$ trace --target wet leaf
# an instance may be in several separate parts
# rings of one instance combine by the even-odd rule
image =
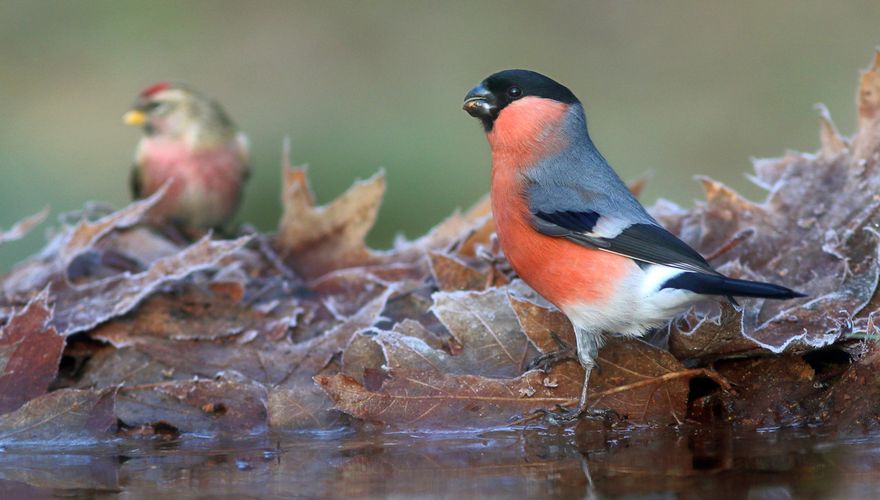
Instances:
[[[327,429],[340,427],[345,421],[341,413],[335,410],[333,405],[321,389],[313,385],[290,388],[275,388],[270,390],[268,402],[269,424],[272,429],[283,430]]]
[[[0,417],[0,443],[5,444],[77,445],[90,444],[109,438],[115,427],[114,404],[117,388],[109,388],[100,391],[88,390],[61,389],[36,398],[14,411]]]
[[[51,382],[55,379],[65,342],[64,337],[58,334],[54,328],[48,325],[52,314],[47,304],[47,295],[45,291],[33,299],[21,312],[13,316],[7,325],[0,330],[0,415],[17,409],[33,398],[45,394]]]
[[[265,431],[268,420],[266,404],[267,394],[263,386],[223,380],[217,381],[189,380],[120,388],[116,406],[116,413],[120,420],[130,427],[149,426],[160,424],[169,425],[181,433],[246,435]]]
[[[589,383],[589,400],[593,407],[611,409],[635,423],[659,424],[676,423],[683,421],[686,414],[690,380],[695,374],[689,372],[670,353],[636,339],[610,337],[599,351],[596,368],[592,371]],[[510,300],[525,334],[541,353],[552,353],[568,347],[574,355],[575,338],[573,330],[569,321],[561,312],[528,299],[520,289],[516,294],[511,294]],[[572,398],[578,398],[583,378],[583,370],[576,361],[570,360],[556,366],[557,373],[563,373],[568,380],[567,387],[573,387]]]
[[[880,378],[877,374],[880,367],[880,348],[874,339],[866,345],[866,352],[863,357],[850,365],[840,378],[822,398],[820,402],[821,410],[813,415],[813,423],[820,423],[832,426],[844,434],[853,434],[857,435],[880,429],[880,409],[877,404],[880,399]]]
[[[451,428],[483,428],[510,424],[517,416],[526,415],[542,408],[551,408],[558,404],[571,404],[571,398],[562,395],[559,387],[547,387],[543,383],[546,374],[533,370],[513,379],[493,379],[471,375],[455,375],[438,372],[397,372],[391,371],[379,389],[371,391],[347,375],[317,376],[316,381],[340,410],[359,418],[412,429]]]
[[[785,426],[795,426],[804,424],[808,412],[803,403],[815,390],[815,370],[799,356],[783,355],[783,356],[732,361],[718,364],[717,369],[736,389],[736,395],[729,398],[727,410],[732,417],[732,423],[743,427],[773,429]]]

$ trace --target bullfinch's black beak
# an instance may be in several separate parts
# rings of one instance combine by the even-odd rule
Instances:
[[[465,97],[463,108],[467,113],[474,117],[482,119],[494,119],[498,109],[495,97],[482,83],[469,91]]]

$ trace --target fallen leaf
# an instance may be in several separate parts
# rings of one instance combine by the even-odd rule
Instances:
[[[0,246],[2,244],[20,239],[30,232],[32,228],[40,224],[46,219],[49,213],[48,207],[35,214],[27,217],[16,223],[8,230],[0,230]]]
[[[635,423],[676,424],[683,422],[686,415],[689,390],[689,379],[693,377],[672,355],[637,339],[611,337],[599,351],[596,368],[592,372],[589,385],[589,399],[592,407],[611,409]]]
[[[31,399],[45,394],[51,382],[55,379],[65,342],[64,337],[58,334],[53,327],[48,326],[52,313],[47,304],[47,294],[46,290],[38,295],[19,313],[13,316],[7,325],[0,330],[0,415],[17,409]]]
[[[482,272],[457,259],[452,256],[437,252],[429,253],[432,274],[440,290],[449,291],[482,290],[493,285],[491,272]]]
[[[116,404],[116,414],[128,427],[153,426],[161,423],[172,427],[181,433],[204,434],[226,434],[239,436],[264,432],[268,422],[266,389],[259,385],[222,380],[217,381],[189,380],[120,388]]]
[[[526,336],[540,353],[550,353],[564,349],[571,349],[573,353],[576,349],[576,344],[573,327],[567,317],[557,310],[552,310],[547,306],[543,306],[525,298],[509,295],[509,300],[521,327]]]
[[[385,189],[384,172],[379,173],[366,181],[359,182],[327,206],[316,206],[304,169],[285,167],[283,175],[283,191],[282,200],[284,211],[278,230],[277,243],[281,253],[297,272],[309,280],[336,269],[363,265],[374,260],[373,255],[364,242],[364,238],[375,222]]]
[[[2,293],[8,298],[14,298],[44,288],[50,281],[65,278],[68,267],[78,257],[92,249],[99,241],[113,230],[130,227],[141,221],[145,215],[164,195],[165,189],[163,188],[150,197],[133,203],[122,209],[90,222],[84,216],[76,226],[63,228],[44,248],[38,255],[15,266],[9,274],[2,279]]]
[[[133,275],[124,274],[84,285],[76,286],[61,284],[52,287],[51,294],[55,297],[54,306],[56,311],[51,324],[56,327],[61,334],[68,335],[88,330],[108,320],[122,315],[128,312],[162,285],[180,280],[198,271],[209,269],[215,266],[219,260],[241,248],[250,240],[249,236],[230,241],[214,241],[204,238],[176,255],[158,260],[146,271]]]
[[[482,428],[508,425],[516,418],[543,408],[552,408],[559,404],[571,404],[571,398],[560,394],[562,390],[543,386],[542,379],[546,375],[538,371],[531,371],[513,379],[493,379],[471,375],[455,375],[438,372],[397,372],[391,371],[381,387],[373,391],[368,390],[354,379],[344,374],[318,376],[315,380],[333,401],[337,408],[355,417],[370,421],[375,421],[405,429]],[[522,390],[533,391],[530,397],[522,396]]]
[[[344,424],[343,414],[335,410],[332,403],[320,388],[310,384],[293,388],[274,388],[269,391],[268,407],[270,428],[277,430],[308,430],[337,428]]]
[[[488,377],[511,378],[521,374],[528,360],[535,354],[527,338],[523,335],[515,314],[509,305],[506,293],[503,289],[493,288],[482,292],[438,292],[433,295],[434,304],[431,309],[462,347],[461,352],[457,356],[461,357],[461,362],[470,367],[470,374]]]
[[[35,398],[13,412],[0,416],[0,444],[8,445],[17,444],[46,445],[50,444],[54,446],[92,444],[111,437],[116,424],[114,413],[114,403],[116,395],[116,388],[109,388],[100,391],[88,390],[61,389]]]
[[[772,430],[785,426],[798,426],[806,423],[806,417],[811,413],[803,403],[815,390],[815,370],[799,356],[791,355],[785,355],[766,358],[759,358],[727,361],[716,365],[716,369],[736,388],[736,395],[727,398],[725,413],[731,415],[730,423],[741,427]]]

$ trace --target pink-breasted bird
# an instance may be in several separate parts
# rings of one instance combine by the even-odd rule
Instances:
[[[584,109],[570,89],[541,74],[525,70],[506,70],[491,75],[465,95],[464,110],[482,122],[492,153],[491,201],[499,242],[512,267],[523,280],[566,315],[575,329],[578,358],[586,373],[578,410],[559,413],[547,412],[555,420],[571,420],[587,414],[587,383],[605,333],[640,337],[708,296],[720,298],[749,297],[788,299],[804,296],[784,286],[729,278],[715,271],[699,253],[662,227],[634,197],[595,146],[588,133]]]
[[[131,180],[132,195],[137,199],[151,196],[164,185],[170,183],[165,195],[149,214],[149,219],[155,223],[170,222],[191,235],[207,229],[222,228],[232,219],[239,205],[244,185],[249,175],[249,152],[247,137],[240,132],[219,103],[186,85],[160,82],[145,89],[138,97],[133,106],[122,118],[127,125],[142,126],[144,134],[136,149]]]

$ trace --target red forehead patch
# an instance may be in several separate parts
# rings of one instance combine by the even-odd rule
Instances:
[[[162,81],[164,82],[159,82],[152,85],[143,90],[141,94],[142,97],[150,97],[160,92],[167,90],[171,88],[171,84],[166,81]]]

